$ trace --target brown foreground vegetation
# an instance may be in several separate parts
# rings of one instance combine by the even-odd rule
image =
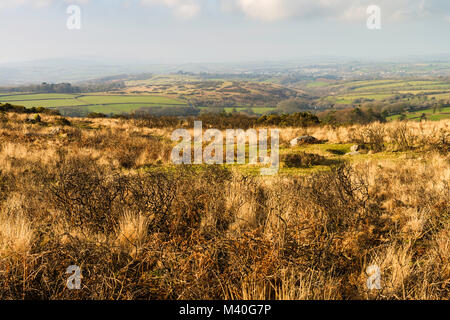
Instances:
[[[154,129],[138,126],[136,122],[116,119],[74,119],[71,125],[55,116],[44,115],[32,124],[25,115],[0,114],[0,299],[448,299],[450,293],[449,156],[449,121],[417,123],[394,123],[347,127],[320,127],[301,129],[281,129],[282,144],[299,135],[307,133],[332,143],[364,143],[374,152],[387,148],[400,152],[407,150],[412,153],[396,161],[374,157],[367,160],[332,166],[325,172],[297,176],[282,175],[266,178],[244,174],[237,169],[218,166],[168,166],[173,143],[169,140],[171,129]],[[80,265],[83,277],[81,290],[67,290],[65,269],[71,265]],[[381,271],[381,290],[367,290],[367,267],[377,264]]]

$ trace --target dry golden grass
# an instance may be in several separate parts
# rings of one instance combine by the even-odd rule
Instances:
[[[118,223],[117,238],[118,245],[125,250],[129,252],[131,256],[136,256],[142,249],[144,244],[146,243],[148,226],[149,222],[147,217],[139,214],[137,215],[133,213],[127,212],[120,218]]]
[[[29,223],[24,217],[19,215],[15,216],[6,216],[2,215],[0,219],[0,223],[2,226],[0,236],[0,255],[5,258],[6,257],[11,257],[15,255],[27,255],[30,251],[33,238],[33,231]]]
[[[392,150],[407,150],[415,155],[398,161],[377,157],[333,167],[329,171],[302,176],[285,175],[263,178],[216,166],[186,167],[167,167],[173,144],[170,140],[171,129],[155,129],[135,126],[131,121],[108,119],[71,119],[73,126],[59,126],[55,117],[43,116],[41,124],[29,124],[24,116],[8,114],[5,122],[0,123],[0,299],[448,299],[450,285],[449,164],[448,147],[449,121],[417,123],[394,123],[332,128],[282,129],[281,136],[283,142],[305,133],[333,143],[351,143],[383,132],[381,147]],[[67,266],[77,264],[83,272],[82,290],[70,292],[65,286]],[[367,267],[377,265],[381,271],[381,290],[367,290]]]
[[[408,130],[412,131],[415,135],[423,137],[430,137],[444,130],[448,134],[450,131],[450,120],[444,120],[436,122],[431,121],[415,122],[401,122],[395,121],[380,125],[376,123],[364,126],[359,125],[347,126],[339,126],[335,127],[331,126],[325,126],[306,128],[290,128],[282,129],[280,137],[282,142],[287,142],[298,136],[305,135],[311,135],[321,140],[326,140],[332,143],[352,143],[355,133],[362,130],[364,128],[382,127],[386,132],[386,138],[387,142],[391,142],[391,137],[388,133],[393,131],[400,126],[406,126]]]

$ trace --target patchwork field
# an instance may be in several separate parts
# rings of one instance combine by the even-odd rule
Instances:
[[[240,111],[250,109],[257,114],[262,114],[273,110],[280,101],[297,96],[299,92],[273,83],[245,81],[230,81],[221,79],[203,80],[201,78],[188,76],[166,75],[168,76],[154,76],[145,80],[126,81],[126,88],[111,91],[106,93],[64,94],[0,94],[0,103],[9,103],[29,107],[39,107],[56,108],[63,114],[74,111],[77,107],[80,112],[99,112],[107,114],[113,114],[131,112],[143,107],[171,107],[194,106],[204,110],[222,108],[227,112]]]
[[[59,109],[63,115],[73,115],[79,112],[84,115],[93,111],[109,115],[132,112],[142,108],[163,107],[195,107],[201,110],[217,111],[222,109],[227,112],[251,110],[253,113],[261,115],[275,110],[280,102],[290,99],[304,99],[312,106],[318,106],[322,110],[333,107],[342,108],[372,102],[391,104],[399,102],[407,102],[417,106],[431,105],[436,102],[450,100],[450,81],[441,79],[407,79],[342,81],[322,79],[297,85],[281,85],[279,81],[238,80],[206,78],[199,75],[154,75],[144,80],[124,81],[126,87],[102,93],[60,94],[56,93],[44,94],[0,94],[0,103],[9,103],[26,107],[43,107]],[[448,109],[433,113],[428,111],[422,113],[430,114],[429,119],[435,120],[448,118]],[[420,111],[406,115],[408,119],[416,120],[422,115]],[[395,115],[392,119],[399,118]]]
[[[143,80],[126,82],[126,93],[159,94],[177,97],[180,99],[185,100],[198,107],[213,107],[220,106],[224,107],[261,108],[273,108],[282,100],[304,94],[304,92],[298,90],[294,90],[275,83],[264,81],[235,81],[227,79],[205,79],[195,76],[167,75],[162,75]]]
[[[75,107],[86,112],[98,112],[106,114],[114,114],[131,112],[142,107],[173,107],[188,106],[185,102],[172,98],[154,95],[140,95],[96,94],[15,94],[13,95],[0,95],[0,102],[29,107],[39,107],[54,108],[60,110],[62,114],[69,108]]]
[[[422,119],[422,115],[425,115],[425,119],[434,121],[446,119],[450,119],[450,107],[446,107],[439,110],[428,109],[414,112],[409,112],[405,114],[406,118],[406,119],[410,120],[419,121]],[[388,120],[394,120],[398,119],[402,117],[401,115],[394,115],[396,116],[389,117]]]
[[[450,81],[432,80],[366,80],[364,81],[354,81],[339,83],[313,82],[307,85],[310,88],[320,88],[321,91],[325,89],[329,92],[325,100],[339,104],[347,104],[358,103],[366,101],[379,101],[395,99],[396,100],[413,100],[417,98],[424,100],[448,100],[450,97]]]

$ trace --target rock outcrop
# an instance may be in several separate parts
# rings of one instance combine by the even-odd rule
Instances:
[[[298,145],[307,144],[315,144],[319,143],[319,140],[312,136],[304,135],[306,136],[301,136],[293,139],[293,140],[290,141],[291,146],[293,147]]]

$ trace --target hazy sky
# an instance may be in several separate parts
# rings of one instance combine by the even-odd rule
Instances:
[[[450,0],[216,0],[9,0],[0,0],[0,63],[16,61],[52,58],[120,58],[131,61],[143,61],[159,63],[211,62],[279,60],[316,56],[385,57],[411,55],[450,54]],[[66,25],[69,16],[66,11],[69,4],[78,4],[81,9],[81,30],[69,30]],[[372,4],[381,7],[381,30],[369,30],[366,25],[368,16],[367,7]]]

